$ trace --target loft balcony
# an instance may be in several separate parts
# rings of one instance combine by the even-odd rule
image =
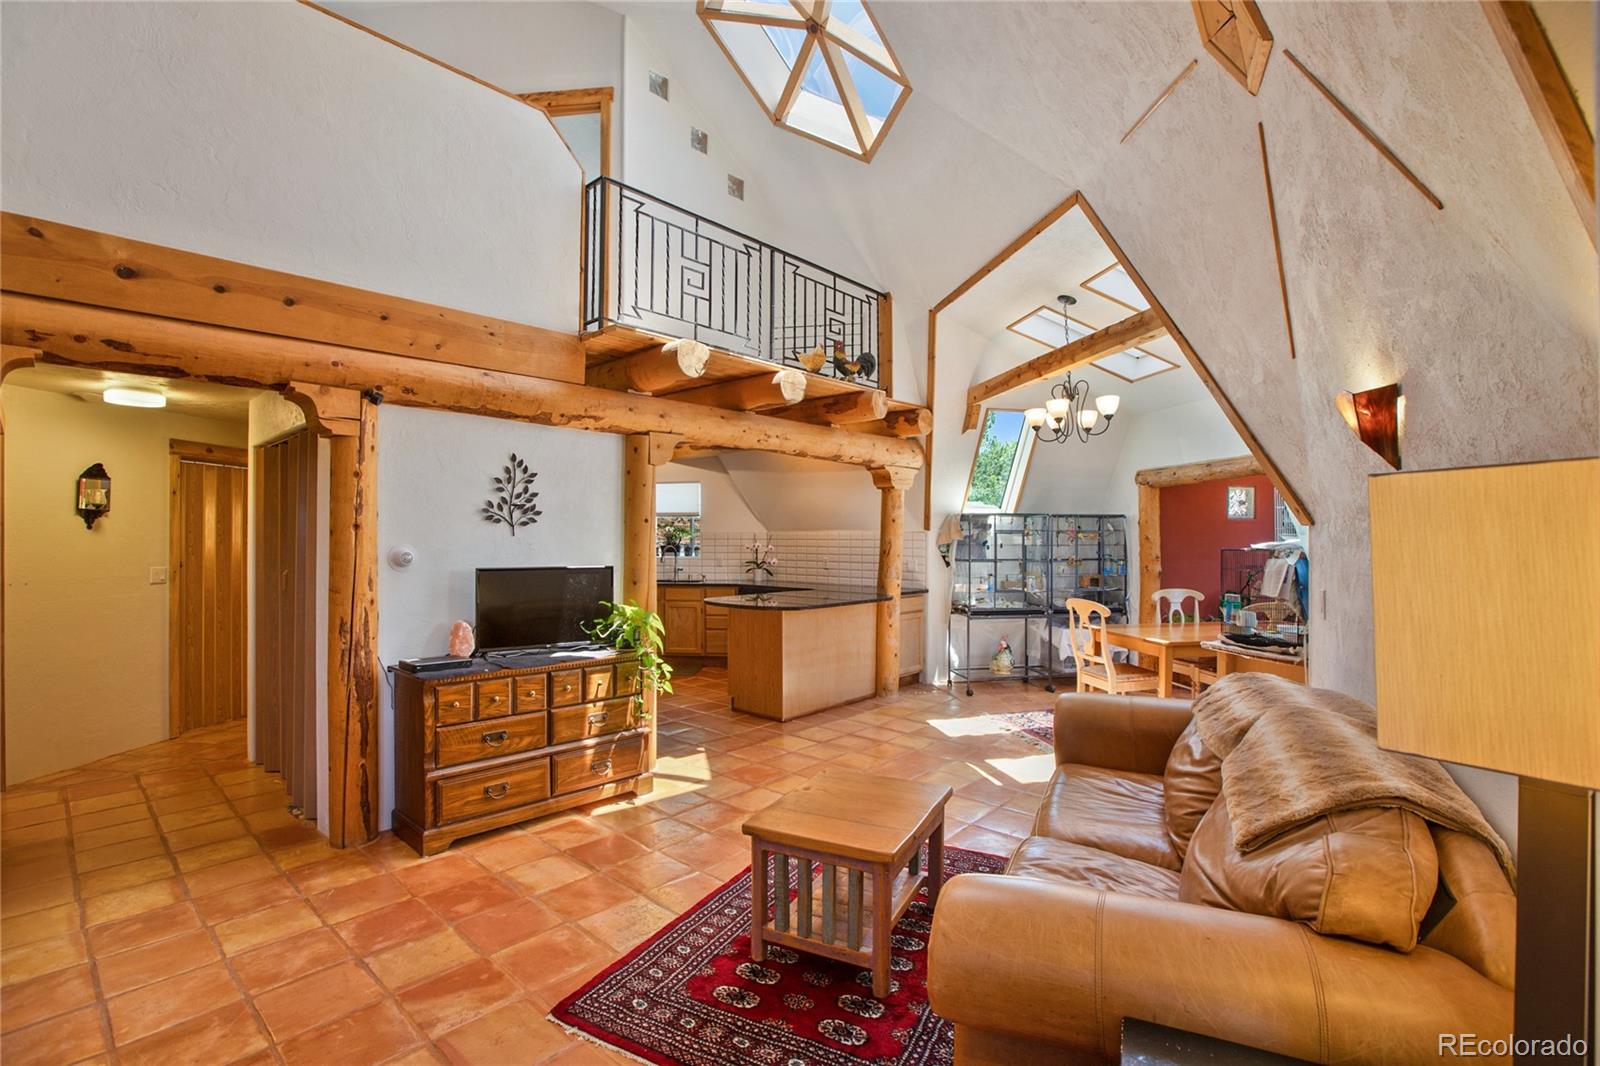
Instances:
[[[589,182],[584,194],[583,249],[583,336],[592,380],[600,367],[675,339],[693,339],[712,348],[712,358],[701,378],[628,385],[636,391],[671,393],[737,379],[770,380],[773,367],[793,368],[805,374],[807,400],[887,389],[892,369],[889,294],[608,177]],[[914,411],[915,406],[874,399],[878,411]],[[776,400],[723,405],[753,410],[784,405]]]

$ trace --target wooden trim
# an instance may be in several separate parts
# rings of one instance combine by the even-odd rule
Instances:
[[[1119,140],[1119,144],[1125,144],[1133,135],[1170,96],[1176,89],[1198,67],[1198,58],[1192,60],[1141,114]]]
[[[178,737],[181,732],[181,702],[182,666],[180,651],[182,644],[180,573],[183,553],[182,548],[181,493],[182,457],[173,451],[169,456],[169,502],[168,521],[169,525],[168,582],[168,739]]]
[[[379,746],[377,712],[380,684],[377,656],[377,405],[362,401],[359,433],[330,437],[329,600],[328,640],[329,776],[329,842],[336,847],[359,845],[378,834]]]
[[[893,304],[892,295],[887,292],[879,295],[878,336],[878,366],[879,386],[887,396],[893,398]]]
[[[1482,9],[1499,44],[1592,243],[1596,241],[1595,138],[1578,105],[1570,83],[1543,30],[1535,10],[1524,0],[1482,0]]]
[[[1204,47],[1234,79],[1252,95],[1258,94],[1274,40],[1254,0],[1192,0],[1192,8]],[[1226,32],[1232,26],[1232,33]]]
[[[1134,480],[1137,485],[1159,488],[1187,485],[1223,479],[1260,476],[1265,472],[1254,456],[1247,455],[1157,468],[1147,468],[1136,472]]]
[[[1282,53],[1307,80],[1363,138],[1437,209],[1443,210],[1442,201],[1423,183],[1375,133],[1370,127],[1357,116],[1315,75],[1287,48]]]
[[[1167,370],[1157,371],[1138,379],[1129,378],[1105,367],[1095,364],[1097,369],[1119,380],[1132,384],[1178,368],[1178,364],[1137,346],[1128,350],[1137,351],[1141,356],[1165,364]],[[1042,312],[1060,315],[1060,311],[1047,305],[1041,305],[1006,326],[1008,330],[1025,339],[1047,348],[1055,348],[1050,343],[1021,332],[1015,328],[1018,323]],[[1084,321],[1069,315],[1064,316],[1068,322],[1077,326],[1088,333],[1094,333],[1096,328]]]
[[[936,431],[936,417],[934,413],[936,394],[936,340],[937,310],[930,309],[927,316],[927,345],[925,365],[925,403],[931,419],[929,431],[924,441],[925,468],[928,472],[924,479],[924,509],[923,527],[925,532],[931,532],[933,527],[931,500],[933,479],[932,474]]]
[[[614,87],[606,86],[578,89],[533,92],[517,94],[518,98],[543,112],[552,119],[587,114],[598,114],[600,119],[600,175],[585,175],[585,183],[597,177],[613,177],[612,158],[612,113],[614,97]],[[567,143],[558,126],[555,132]],[[569,143],[568,150],[576,158]]]
[[[1168,327],[1153,308],[1134,315],[1063,345],[970,387],[967,392],[964,431],[975,429],[979,406],[986,400],[1047,377],[1066,372],[1101,357],[1135,347],[1166,332]]]
[[[1086,216],[1155,312],[1162,318],[1168,332],[1219,405],[1233,427],[1301,525],[1310,526],[1313,520],[1308,508],[1272,461],[1195,350],[1160,303],[1087,200],[1080,197],[1080,204]]]
[[[580,383],[584,377],[584,354],[576,336],[245,264],[9,212],[0,212],[0,249],[7,291],[403,356],[424,357],[432,361]]]
[[[662,431],[680,434],[704,446],[778,452],[857,465],[920,466],[924,452],[917,442],[888,436],[849,432],[755,414],[725,411],[658,398],[378,353],[7,293],[0,293],[0,341],[15,343],[21,338],[42,347],[49,362],[272,388],[297,380],[346,389],[381,391],[388,402],[611,433]]]
[[[1095,287],[1093,283],[1105,275],[1122,266],[1120,262],[1114,260],[1112,264],[1092,275],[1080,283],[1079,287],[1084,290],[1110,302],[1134,312],[1146,310],[1127,303]]]
[[[802,43],[789,76],[772,110],[772,119],[779,125],[786,123],[799,93],[800,86],[816,46],[816,37],[808,33]],[[731,52],[727,52],[729,61],[738,69],[741,77],[745,76],[742,68],[733,57]]]
[[[194,461],[244,467],[248,466],[248,450],[243,448],[177,439],[169,439],[169,451],[173,456]]]
[[[1275,206],[1275,199],[1263,123],[1258,122],[1258,134],[1261,162],[1272,238],[1275,255],[1284,318],[1291,360],[1297,359],[1297,354],[1279,229]]]
[[[931,309],[930,315],[943,310],[985,278],[1028,243],[1079,203],[1080,195],[1074,192],[1057,204],[1023,231],[977,270],[953,289]]]

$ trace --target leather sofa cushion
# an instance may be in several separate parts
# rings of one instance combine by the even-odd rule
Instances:
[[[1157,775],[1111,770],[1079,764],[1064,764],[1056,770],[1035,820],[1034,834],[1077,844],[1176,871],[1183,865],[1168,836],[1164,820],[1163,779]]]
[[[1415,814],[1395,808],[1366,808],[1323,816],[1245,854],[1237,850],[1226,802],[1215,802],[1197,827],[1181,872],[1179,900],[1302,922],[1318,933],[1348,937],[1409,952],[1417,945],[1420,924],[1431,903],[1438,880],[1438,859],[1428,825]]]
[[[1165,825],[1175,851],[1181,860],[1185,855],[1198,824],[1219,796],[1221,787],[1221,759],[1207,748],[1191,722],[1177,740],[1168,758],[1164,775]]]
[[[1179,874],[1174,871],[1096,849],[1048,837],[1034,836],[1024,841],[1013,855],[1006,869],[1008,875],[1072,883],[1095,889],[1172,900],[1178,900]]]

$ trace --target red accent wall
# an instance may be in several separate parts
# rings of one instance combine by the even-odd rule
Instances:
[[[1272,483],[1263,475],[1160,488],[1161,587],[1187,587],[1206,595],[1200,609],[1204,617],[1220,618],[1221,596],[1221,574],[1220,549],[1273,540],[1275,495]],[[1232,485],[1250,485],[1256,489],[1256,517],[1251,520],[1229,520],[1226,514],[1226,489]],[[1140,590],[1147,601],[1155,588]]]

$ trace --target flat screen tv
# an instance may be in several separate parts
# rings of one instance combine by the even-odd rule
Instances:
[[[478,648],[485,650],[501,650],[590,641],[580,624],[602,617],[606,610],[599,605],[614,598],[613,567],[607,566],[577,567],[482,568],[476,570],[475,630]]]

